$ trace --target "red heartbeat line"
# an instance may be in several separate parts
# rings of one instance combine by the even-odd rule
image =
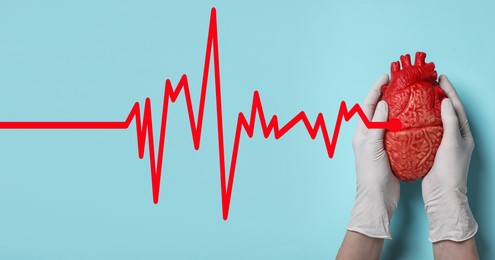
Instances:
[[[243,129],[251,139],[253,135],[256,119],[258,114],[264,137],[268,138],[273,131],[275,139],[280,138],[300,122],[304,124],[311,138],[315,139],[319,131],[321,131],[329,158],[333,158],[341,125],[343,119],[348,121],[357,113],[367,128],[373,129],[382,128],[394,131],[400,130],[401,122],[397,119],[391,119],[387,122],[370,122],[361,108],[357,103],[348,111],[345,101],[341,102],[333,134],[330,141],[323,114],[319,113],[314,124],[311,124],[305,112],[301,111],[280,129],[277,116],[273,115],[267,123],[258,91],[254,91],[251,112],[249,121],[241,111],[238,116],[228,180],[226,178],[226,172],[221,91],[220,82],[220,72],[216,10],[212,7],[208,34],[200,100],[197,121],[194,115],[187,75],[183,75],[174,90],[169,79],[165,81],[164,99],[158,149],[158,161],[155,156],[155,146],[152,122],[151,100],[147,97],[144,107],[143,118],[141,119],[140,103],[136,102],[129,113],[125,121],[99,122],[0,122],[0,129],[128,129],[133,120],[136,122],[136,127],[138,150],[138,155],[141,160],[144,156],[147,138],[150,163],[153,200],[156,205],[158,202],[163,161],[169,101],[174,103],[183,90],[186,103],[194,147],[197,151],[200,146],[202,126],[211,54],[213,50],[214,73],[215,81],[218,139],[222,209],[224,221],[228,218],[229,210],[241,133]]]

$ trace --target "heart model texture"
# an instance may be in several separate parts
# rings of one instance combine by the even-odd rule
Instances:
[[[391,78],[389,84],[382,87],[382,99],[388,103],[388,118],[398,118],[402,123],[402,129],[397,132],[385,131],[384,146],[391,164],[392,172],[402,181],[413,181],[426,175],[433,165],[436,152],[442,139],[443,131],[440,110],[441,103],[445,96],[444,92],[438,85],[434,62],[425,63],[426,54],[422,52],[417,52],[413,66],[409,54],[401,56],[399,61],[391,63]]]

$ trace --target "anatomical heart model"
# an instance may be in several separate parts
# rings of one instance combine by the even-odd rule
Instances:
[[[386,131],[384,139],[385,149],[388,155],[393,173],[400,179],[404,181],[412,181],[424,176],[432,167],[436,152],[441,141],[443,133],[440,110],[441,103],[445,96],[444,92],[438,85],[434,62],[425,63],[426,54],[422,52],[417,52],[413,66],[409,54],[401,56],[400,61],[391,63],[391,78],[388,85],[382,87],[383,99],[388,103],[389,118],[398,118],[402,123],[402,129],[397,132]]]

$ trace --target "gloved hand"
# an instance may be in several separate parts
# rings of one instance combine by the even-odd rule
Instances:
[[[447,78],[442,74],[439,78],[440,87],[445,91],[447,98],[442,101],[441,108],[441,116],[444,129],[443,138],[437,151],[434,163],[431,170],[424,178],[422,182],[422,193],[429,222],[429,241],[434,242],[442,240],[464,241],[470,238],[476,234],[478,226],[469,207],[467,195],[467,178],[469,165],[472,152],[474,148],[474,141],[470,129],[465,111],[455,90]]]
[[[348,230],[359,232],[370,237],[391,239],[389,224],[391,217],[397,206],[400,194],[400,185],[399,181],[392,173],[387,155],[383,145],[384,129],[369,129],[359,120],[353,140],[353,146],[355,158],[357,190],[355,204],[352,210],[352,215],[347,227]],[[388,121],[388,107],[385,101],[379,101],[381,94],[381,86],[388,84],[389,79],[388,75],[384,75],[374,84],[364,102],[362,108],[368,118],[372,118],[372,121]]]

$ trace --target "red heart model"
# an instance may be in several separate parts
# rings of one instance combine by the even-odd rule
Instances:
[[[425,63],[426,53],[417,51],[414,64],[412,65],[409,53],[400,57],[401,62],[392,62],[391,67],[391,78],[389,84],[382,87],[382,99],[388,103],[388,118],[398,118],[402,123],[402,129],[397,132],[385,131],[384,146],[390,160],[392,171],[401,181],[413,181],[426,175],[432,167],[436,152],[441,141],[443,132],[440,110],[440,105],[445,96],[444,92],[438,85],[434,62]]]

